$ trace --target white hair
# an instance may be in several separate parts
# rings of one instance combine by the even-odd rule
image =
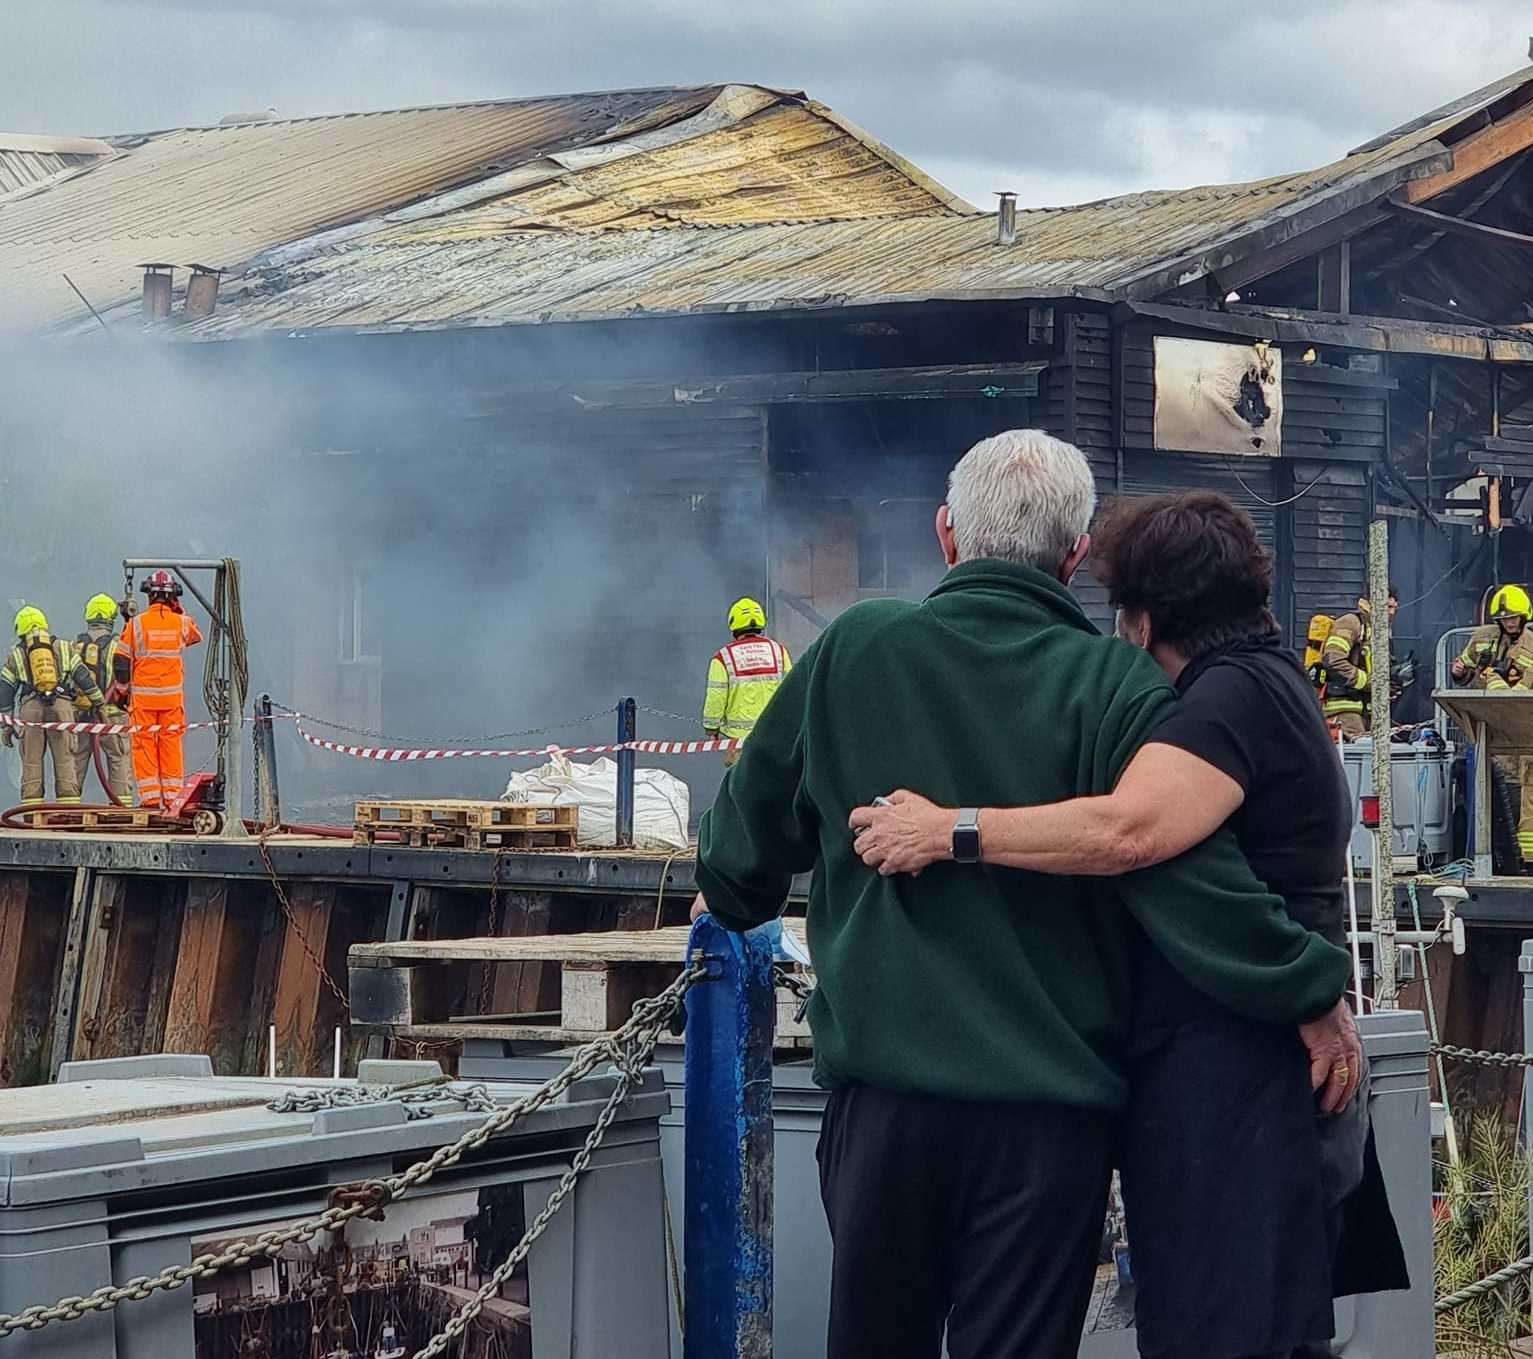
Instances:
[[[1097,499],[1090,466],[1079,449],[1038,429],[1008,430],[979,442],[956,464],[950,475],[947,501],[960,562],[989,557],[1053,572],[1065,561],[1089,526]]]

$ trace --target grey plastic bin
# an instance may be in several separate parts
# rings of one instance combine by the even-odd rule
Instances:
[[[1452,767],[1455,751],[1451,745],[1436,750],[1425,743],[1406,744],[1396,742],[1391,745],[1392,787],[1395,859],[1408,859],[1424,868],[1445,865],[1452,857]],[[1373,743],[1368,737],[1342,746],[1343,762],[1351,796],[1354,825],[1350,847],[1356,872],[1367,872],[1372,868],[1373,834],[1361,824],[1360,797],[1374,792]]]
[[[0,1092],[0,1311],[11,1312],[162,1270],[229,1241],[323,1210],[334,1186],[403,1169],[483,1120],[452,1101],[434,1102],[432,1118],[408,1122],[399,1102],[285,1114],[264,1107],[286,1088],[332,1084],[174,1075],[176,1058],[87,1064],[89,1080]],[[309,1359],[313,1325],[333,1305],[353,1320],[349,1337],[325,1320],[324,1338],[355,1356],[414,1350],[497,1264],[545,1202],[600,1113],[612,1078],[592,1077],[387,1209],[382,1224],[360,1217],[345,1227],[347,1254],[325,1254],[327,1237],[203,1282],[4,1341],[7,1359],[193,1359],[229,1353],[229,1338],[265,1332],[269,1359]],[[623,1107],[575,1192],[532,1250],[525,1273],[495,1299],[483,1320],[503,1334],[507,1353],[541,1359],[665,1359],[668,1311],[658,1122],[669,1106],[659,1072],[650,1071],[640,1092]],[[491,1094],[507,1101],[532,1087],[496,1084]]]

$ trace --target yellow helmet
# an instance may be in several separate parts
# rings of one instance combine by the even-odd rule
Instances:
[[[15,633],[19,637],[25,637],[35,632],[48,630],[48,622],[41,610],[33,606],[23,606],[16,615],[14,622]]]
[[[731,631],[736,633],[752,629],[764,629],[766,625],[766,614],[761,604],[751,597],[741,597],[730,607],[728,618],[728,626]]]
[[[1526,621],[1533,619],[1533,606],[1528,593],[1523,587],[1513,584],[1509,584],[1501,587],[1492,598],[1489,614],[1492,620],[1498,620],[1505,617],[1520,616]]]
[[[116,619],[119,611],[116,601],[106,594],[96,594],[87,601],[84,615],[86,622],[108,622]]]

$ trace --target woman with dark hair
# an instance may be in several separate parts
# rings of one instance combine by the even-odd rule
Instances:
[[[1120,1163],[1134,1264],[1139,1348],[1150,1359],[1261,1359],[1302,1355],[1333,1336],[1333,1297],[1409,1286],[1372,1145],[1361,1048],[1314,1071],[1296,1032],[1243,1020],[1194,990],[1145,942],[1138,957],[1134,1035],[1127,1057],[1130,1092]],[[1345,778],[1310,684],[1281,640],[1269,607],[1273,567],[1249,516],[1214,491],[1123,500],[1105,512],[1094,538],[1092,568],[1118,610],[1118,636],[1152,653],[1181,699],[1126,768],[1113,793],[1043,806],[980,809],[981,859],[999,867],[1047,873],[1114,876],[1174,857],[1229,823],[1253,869],[1300,923],[1344,946],[1342,884],[1353,816]],[[850,818],[861,857],[882,874],[915,873],[950,855],[957,812],[900,790],[883,806],[856,809]],[[1367,1251],[1350,1249],[1352,1231],[1369,1237]]]

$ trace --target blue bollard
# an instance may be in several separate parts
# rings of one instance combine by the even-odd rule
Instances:
[[[685,1058],[684,1164],[685,1359],[771,1359],[773,1315],[773,1191],[772,1046],[775,1012],[771,941],[758,932],[743,936],[724,930],[706,915],[691,928],[688,953],[705,957],[710,976],[688,992]]]

